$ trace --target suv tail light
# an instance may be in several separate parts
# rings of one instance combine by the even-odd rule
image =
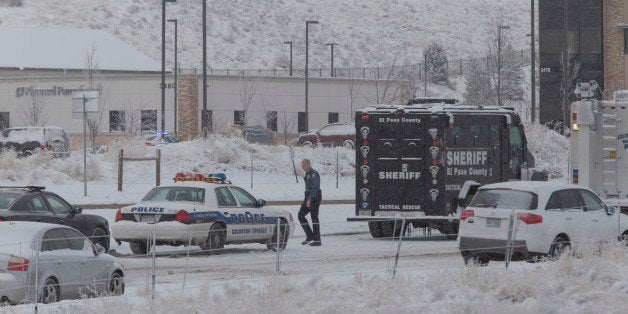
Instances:
[[[475,214],[474,210],[464,209],[466,210],[463,210],[460,216],[460,220],[463,221],[470,217],[474,217],[475,215]]]
[[[518,214],[518,216],[517,218],[527,224],[539,224],[543,222],[543,217],[540,215],[527,213],[525,214]]]
[[[11,256],[11,257],[8,262],[7,269],[7,270],[14,271],[27,271],[28,269],[29,261],[28,259],[16,256]]]
[[[123,220],[122,213],[121,214],[121,209],[119,209],[116,213],[115,218],[115,222],[117,222]]]
[[[191,222],[188,212],[184,210],[180,210],[176,215],[174,220],[185,224],[190,224]]]
[[[40,149],[45,150],[47,147],[46,143],[40,143],[39,146]]]

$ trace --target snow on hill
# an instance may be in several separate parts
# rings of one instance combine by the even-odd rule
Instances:
[[[443,44],[451,58],[464,58],[484,55],[484,32],[489,23],[501,18],[509,26],[516,48],[526,48],[528,40],[525,35],[529,30],[529,2],[514,0],[442,0],[438,1],[428,0],[274,0],[262,1],[240,0],[208,1],[208,62],[212,68],[270,68],[287,66],[289,55],[288,48],[283,41],[294,41],[294,67],[302,67],[304,62],[305,20],[319,20],[321,25],[312,25],[310,36],[311,67],[329,67],[329,48],[324,44],[334,42],[338,44],[335,50],[336,66],[343,67],[352,66],[365,67],[391,65],[396,58],[401,62],[413,63],[421,60],[422,49],[434,40]],[[154,59],[159,61],[161,54],[161,1],[147,0],[117,0],[103,1],[81,0],[24,0],[21,7],[0,7],[0,26],[55,26],[102,29],[120,38]],[[201,0],[180,0],[167,4],[167,17],[179,19],[179,58],[181,67],[200,68],[202,51]],[[173,45],[173,27],[170,23],[167,36],[168,62],[172,63]]]

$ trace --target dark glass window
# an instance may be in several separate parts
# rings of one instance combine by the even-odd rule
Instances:
[[[601,52],[601,33],[599,29],[580,29],[580,52],[587,53],[597,53]]]
[[[246,116],[246,112],[244,111],[236,111],[238,110],[234,111],[234,124],[239,125],[243,125],[245,124]]]
[[[298,112],[298,120],[297,124],[298,124],[297,128],[299,133],[303,133],[308,131],[307,128],[306,122],[307,116],[305,112]]]
[[[212,110],[202,110],[201,115],[201,127],[204,132],[208,132],[212,131],[213,123],[212,114]]]
[[[124,132],[125,130],[125,112],[121,110],[113,110],[109,112],[109,126],[110,132]]]
[[[8,112],[0,112],[0,131],[10,127],[10,113]]]
[[[628,54],[628,29],[623,29],[624,31],[624,54]]]
[[[328,115],[328,123],[335,123],[339,121],[339,113],[337,112],[329,112]]]
[[[563,32],[556,30],[545,30],[540,33],[540,37],[539,39],[540,43],[540,47],[543,53],[561,52],[561,34],[565,34]]]
[[[277,132],[278,128],[278,124],[277,111],[270,111],[266,113],[266,128],[273,131]]]
[[[142,132],[147,131],[156,131],[157,129],[157,110],[141,110],[141,130]]]

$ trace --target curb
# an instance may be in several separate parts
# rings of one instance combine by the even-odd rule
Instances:
[[[88,210],[93,209],[117,209],[128,206],[133,205],[133,203],[123,203],[121,204],[79,204],[80,208]],[[288,200],[283,201],[267,201],[266,206],[300,206],[303,201]],[[351,204],[355,204],[355,200],[323,200],[322,205],[332,205]]]

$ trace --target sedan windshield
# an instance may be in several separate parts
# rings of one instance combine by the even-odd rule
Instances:
[[[182,201],[200,203],[204,203],[205,189],[201,188],[183,187],[157,187],[148,192],[146,196],[141,201],[151,201],[155,202],[160,201],[170,201],[177,202]]]
[[[534,193],[522,191],[503,189],[486,189],[484,190],[479,190],[470,202],[469,207],[511,209],[516,209],[533,210],[537,208],[538,204],[538,196]]]
[[[20,194],[6,193],[0,193],[0,208],[1,210],[8,209],[12,206],[15,201],[21,196]]]

